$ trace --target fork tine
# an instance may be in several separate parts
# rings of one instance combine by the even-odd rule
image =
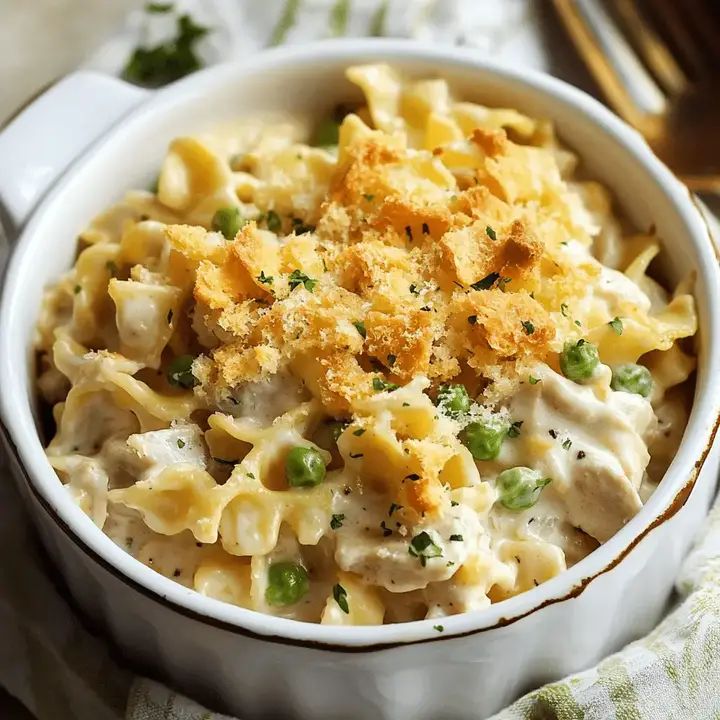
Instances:
[[[555,6],[574,42],[579,48],[595,78],[607,96],[610,103],[620,115],[646,135],[653,136],[657,129],[658,119],[667,111],[667,99],[636,53],[619,30],[613,19],[608,13],[604,0],[554,0]]]
[[[707,63],[683,15],[684,11],[687,6],[685,2],[679,3],[666,0],[647,0],[648,9],[657,19],[662,29],[663,35],[670,40],[677,55],[684,60],[689,77],[694,80],[702,76],[705,70]]]
[[[617,16],[642,56],[648,68],[668,94],[678,94],[684,90],[688,83],[687,77],[674,58],[668,47],[638,9],[637,4],[632,0],[613,0]]]

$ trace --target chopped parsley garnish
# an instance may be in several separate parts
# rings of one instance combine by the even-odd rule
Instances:
[[[456,507],[460,504],[457,501],[453,500],[452,499],[450,503],[451,507]]]
[[[428,223],[422,223],[422,233],[425,235],[429,235],[430,233],[429,227]]]
[[[81,292],[81,288],[82,289],[80,285],[75,285],[75,286],[73,290],[74,294],[78,294]]]
[[[409,226],[405,226],[405,232],[406,236],[410,242],[413,242],[413,237],[412,230],[411,226],[407,225]]]
[[[344,514],[333,514],[331,518],[330,525],[331,529],[335,530],[342,527],[345,516]]]
[[[374,194],[365,193],[364,195],[363,193],[363,198],[368,202],[372,202],[374,199]]]
[[[467,322],[471,325],[473,325],[477,324],[477,315],[471,315],[467,317]]]
[[[511,425],[506,435],[510,438],[517,438],[520,434],[520,430],[523,424],[523,421],[514,421]]]
[[[256,479],[254,474],[251,472],[246,472],[246,476],[253,480]]]
[[[623,329],[623,325],[622,321],[619,317],[615,317],[614,319],[608,322],[608,324],[618,336],[622,335]]]
[[[378,377],[374,377],[372,382],[372,386],[375,391],[380,392],[384,391],[391,392],[398,389],[399,385],[385,380]]]
[[[431,307],[427,305],[420,307],[420,310],[425,312],[429,312],[431,311]]]
[[[166,318],[167,320],[168,325],[169,324],[172,322],[173,316],[173,311],[174,310],[170,309],[167,314]]]
[[[499,273],[493,272],[488,275],[475,283],[471,284],[471,287],[475,290],[486,290],[491,288],[500,277]]]
[[[349,608],[347,598],[347,593],[343,586],[338,583],[333,586],[333,597],[340,608],[344,613],[349,614]]]
[[[353,322],[353,324],[356,329],[361,336],[361,337],[366,338],[367,335],[366,330],[365,323],[362,321],[355,321],[357,322]]]
[[[566,303],[562,303],[560,307],[561,309],[561,314],[565,317],[569,317],[568,310],[568,306]]]
[[[269,284],[267,285],[273,284],[273,276],[269,276],[265,274],[263,270],[262,269],[260,273],[257,277],[257,280],[262,284]]]
[[[387,363],[389,367],[395,366],[394,365],[397,359],[396,355],[392,354],[388,354],[387,357]]]
[[[182,355],[173,359],[169,365],[167,371],[167,378],[170,384],[179,387],[190,389],[197,385],[198,381],[192,373],[192,365],[195,358],[191,355]]]
[[[585,451],[580,450],[577,454],[577,459],[580,460],[584,459],[586,456],[586,455]]]
[[[402,509],[403,506],[394,502],[392,502],[389,507],[388,514],[389,518],[392,514],[398,510]]]
[[[535,328],[534,324],[530,321],[526,320],[521,322],[523,329],[527,335],[531,335],[535,332]]]
[[[459,534],[451,534],[449,538],[450,541],[456,542],[460,542],[464,541],[463,535]]]
[[[391,535],[392,535],[392,529],[388,528],[386,525],[384,519],[380,524],[380,528],[382,529],[383,533],[383,537],[387,537]]]
[[[302,284],[309,293],[313,291],[316,284],[317,284],[317,280],[311,278],[301,271],[297,269],[292,271],[289,277],[289,285],[291,290],[293,290]]]
[[[495,231],[491,226],[487,226],[485,231],[487,235],[491,240],[495,241],[497,240],[497,236]]]
[[[184,448],[186,444],[185,441],[179,438],[177,440],[177,447],[180,449]]]
[[[410,480],[412,481],[416,481],[420,479],[420,475],[419,475],[415,473],[411,473],[411,474],[406,475],[404,479]]]
[[[444,630],[444,626],[440,624],[438,624],[433,626],[434,629],[439,632],[443,632]]]
[[[332,441],[337,444],[339,438],[348,426],[348,424],[340,421],[333,420],[327,423]]]
[[[276,211],[272,210],[268,210],[266,216],[266,225],[268,229],[272,232],[277,233],[281,230],[282,224],[280,217]]]
[[[190,15],[184,14],[177,17],[176,36],[150,48],[136,47],[123,69],[122,75],[125,79],[139,85],[154,87],[165,85],[197,70],[201,67],[201,62],[195,51],[195,43],[205,36],[211,29],[196,24]]]
[[[366,431],[366,429],[364,428],[360,428],[353,431],[353,435],[358,437],[363,435]]]
[[[572,442],[570,438],[568,438],[564,440],[562,444],[562,448],[565,450],[569,450],[572,446]]]
[[[416,284],[411,284],[409,288],[411,294],[415,295],[419,295],[419,291]]]
[[[409,546],[408,551],[411,556],[418,557],[422,566],[425,567],[428,559],[442,557],[442,550],[432,539],[428,532],[423,531],[411,539]]]
[[[557,431],[553,429],[551,429],[548,431],[550,436],[554,439],[558,438],[557,437]]]
[[[356,459],[364,457],[364,454],[362,453],[350,453],[349,457],[352,459]]]
[[[574,320],[574,324],[578,326],[579,327],[581,327],[581,322],[578,320]]]
[[[531,385],[535,385],[542,381],[538,378],[531,375],[528,378],[528,380]]]

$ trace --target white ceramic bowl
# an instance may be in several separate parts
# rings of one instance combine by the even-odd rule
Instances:
[[[81,608],[110,632],[119,647],[145,671],[173,682],[182,691],[243,718],[276,717],[416,720],[485,717],[533,686],[589,665],[656,624],[671,592],[673,578],[715,487],[718,451],[708,452],[718,423],[720,362],[718,261],[707,228],[686,190],[652,154],[639,136],[589,96],[553,78],[525,70],[498,68],[470,53],[454,49],[432,49],[408,42],[359,40],[317,44],[262,53],[244,63],[214,67],[151,95],[96,74],[69,76],[31,106],[0,135],[0,195],[8,220],[23,227],[11,258],[0,314],[0,370],[4,434],[16,467],[19,484],[44,541]],[[112,544],[70,500],[46,460],[35,425],[31,344],[42,288],[72,264],[76,236],[91,217],[129,188],[146,186],[156,172],[170,138],[242,115],[279,109],[316,115],[355,92],[342,76],[346,65],[383,59],[416,76],[445,76],[460,97],[553,119],[563,141],[580,154],[587,172],[612,188],[622,209],[640,229],[654,224],[664,242],[667,273],[674,281],[694,270],[700,323],[697,386],[693,410],[680,450],[659,487],[641,512],[607,543],[565,573],[531,591],[483,610],[446,618],[442,635],[430,620],[378,627],[328,627],[266,616],[203,597],[155,573]],[[65,173],[66,166],[77,153],[82,155]]]

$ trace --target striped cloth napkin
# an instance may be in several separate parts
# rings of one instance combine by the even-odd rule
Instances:
[[[125,26],[87,61],[86,67],[119,75],[136,45],[155,46],[174,36],[178,16],[188,12],[197,24],[210,28],[196,49],[202,64],[246,56],[270,45],[303,42],[324,37],[378,35],[411,37],[429,42],[469,46],[496,59],[550,71],[580,85],[588,80],[567,45],[564,59],[558,56],[558,29],[548,24],[549,3],[530,0],[265,0],[261,3],[236,0],[178,0],[168,12],[159,1],[129,15]],[[234,720],[210,711],[168,687],[133,674],[116,663],[103,642],[81,625],[58,587],[32,532],[13,486],[7,482],[0,485],[0,605],[0,683],[41,720]],[[678,579],[676,607],[649,636],[631,644],[593,668],[529,693],[491,720],[626,720],[715,719],[720,717],[720,529],[720,503],[711,512]],[[467,717],[479,720],[468,707]]]

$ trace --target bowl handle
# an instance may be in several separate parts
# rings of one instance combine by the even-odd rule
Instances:
[[[21,111],[0,133],[0,218],[10,239],[15,237],[40,199],[59,178],[79,155],[148,95],[149,91],[138,88],[113,77],[93,72],[82,71],[65,76]]]

